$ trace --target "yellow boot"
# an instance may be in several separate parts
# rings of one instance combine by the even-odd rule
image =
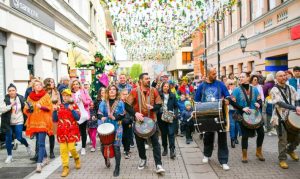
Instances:
[[[281,162],[280,160],[279,166],[283,169],[288,169],[288,163],[287,165],[286,161],[282,160]]]
[[[62,172],[61,177],[65,177],[68,176],[69,172],[69,167],[63,167],[63,171]]]
[[[261,161],[265,161],[265,159],[262,154],[262,147],[258,147],[256,150],[256,157]]]
[[[297,154],[293,151],[294,152],[289,152],[286,154],[290,155],[291,158],[295,161],[299,161],[299,158]]]
[[[76,159],[75,160],[75,167],[76,169],[80,169],[81,167],[80,159],[78,158]]]
[[[244,163],[248,163],[247,153],[247,149],[242,149],[242,162]]]

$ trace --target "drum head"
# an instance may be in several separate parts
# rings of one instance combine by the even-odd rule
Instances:
[[[245,122],[250,125],[256,125],[260,123],[261,123],[262,119],[262,117],[259,111],[254,109],[250,109],[251,111],[251,113],[250,114],[244,113],[243,114],[243,118],[244,122]]]
[[[298,130],[300,130],[300,116],[295,113],[297,112],[291,112],[290,110],[289,115],[289,122],[292,126]]]
[[[115,129],[114,130],[114,125],[110,123],[104,123],[100,125],[99,125],[97,129],[98,133],[101,135],[107,135],[113,133]]]
[[[142,122],[136,122],[135,125],[135,131],[139,134],[148,134],[152,132],[154,127],[155,127],[155,123],[151,118],[145,117],[144,116],[144,121]]]

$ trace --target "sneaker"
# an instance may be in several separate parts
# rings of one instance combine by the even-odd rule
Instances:
[[[41,164],[42,168],[43,167],[49,164],[50,162],[48,158],[44,158],[42,163]]]
[[[81,155],[86,155],[86,151],[85,148],[82,148],[81,151]]]
[[[190,142],[187,138],[186,143],[186,144],[190,144]]]
[[[125,152],[125,159],[130,159],[131,156],[130,156],[129,152]]]
[[[33,152],[32,151],[30,146],[26,147],[27,152],[29,156],[31,156]]]
[[[270,132],[267,133],[268,136],[272,136],[272,133]]]
[[[222,164],[221,167],[222,167],[224,171],[230,170],[230,167],[226,164]]]
[[[165,173],[165,169],[161,166],[163,165],[157,165],[156,170],[157,175],[158,174],[161,174]]]
[[[10,155],[6,157],[8,158],[5,160],[5,163],[8,164],[12,162],[13,160],[11,155]]]
[[[129,148],[134,148],[136,146],[133,144],[129,146],[131,147]]]
[[[37,163],[36,173],[37,171],[37,173],[41,173],[42,169],[42,164],[41,163]]]
[[[272,135],[277,136],[277,131],[274,129],[272,129],[271,132]]]
[[[13,146],[13,150],[17,150],[18,146],[18,143],[14,142]]]
[[[143,170],[145,168],[147,161],[143,159],[140,159],[140,161],[138,167],[139,170]]]
[[[93,152],[97,151],[96,150],[96,149],[92,147],[90,151]]]
[[[145,149],[148,150],[149,149],[149,145],[147,144],[145,144]]]
[[[202,160],[202,163],[208,163],[209,159],[208,157],[204,156]]]

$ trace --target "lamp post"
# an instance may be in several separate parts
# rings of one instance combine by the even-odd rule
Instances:
[[[257,50],[251,51],[247,51],[245,50],[247,45],[247,41],[248,39],[242,34],[238,41],[239,41],[239,44],[241,49],[243,53],[247,52],[251,52],[249,53],[254,56],[258,55],[260,59],[261,57],[261,52]]]

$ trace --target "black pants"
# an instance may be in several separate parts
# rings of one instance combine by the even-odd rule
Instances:
[[[167,149],[168,145],[168,139],[169,141],[169,148],[171,149],[175,149],[175,121],[172,122],[174,123],[168,123],[164,121],[161,120],[162,113],[158,113],[157,117],[158,121],[159,129],[160,127],[162,141],[162,145],[165,151]]]
[[[130,150],[130,146],[133,132],[132,134],[132,124],[124,124],[123,126],[123,130],[122,143],[124,147],[124,151],[129,152]]]
[[[256,142],[257,148],[262,146],[264,138],[264,131],[263,126],[260,127],[256,129],[252,129],[255,130],[257,134],[257,138]],[[241,126],[242,134],[242,149],[247,149],[248,147],[248,140],[249,136],[248,136],[244,134],[243,134],[245,129],[244,125],[242,128]],[[251,130],[250,128],[249,130]]]
[[[87,121],[83,122],[83,123],[79,125],[80,132],[82,143],[82,148],[86,148],[87,133]]]
[[[190,122],[184,122],[186,123],[185,126],[186,135],[186,139],[192,139],[192,133],[194,130],[194,124],[193,120],[188,121]]]
[[[218,134],[218,159],[220,164],[227,164],[228,162],[228,157],[229,153],[227,143],[227,137],[226,132],[217,132]],[[204,156],[209,157],[211,157],[212,156],[214,141],[215,132],[206,132],[204,135]]]
[[[116,162],[115,168],[119,168],[120,167],[121,157],[121,153],[120,146],[113,145],[115,146],[113,146],[114,148],[115,157],[113,158],[115,158],[115,162]],[[105,145],[101,144],[101,151],[104,158],[105,158],[104,155],[104,146]]]
[[[162,165],[161,158],[161,150],[158,137],[158,129],[150,138],[150,139],[152,143],[153,150],[153,154],[156,166],[157,165]],[[145,144],[145,140],[147,139],[142,138],[135,134],[136,142],[138,150],[139,156],[141,159],[145,160],[147,159],[146,155]]]

